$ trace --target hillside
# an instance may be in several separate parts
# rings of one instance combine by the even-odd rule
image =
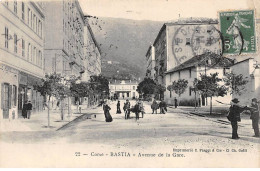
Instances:
[[[145,55],[148,49],[149,45],[153,43],[159,31],[163,24],[163,22],[147,21],[143,21],[123,19],[107,18],[91,18],[90,23],[96,39],[100,46],[102,53],[102,60],[118,61],[121,64],[111,64],[103,63],[102,70],[103,75],[107,76],[111,76],[117,74],[117,71],[127,77],[135,77],[136,79],[145,75],[146,67],[146,62]]]

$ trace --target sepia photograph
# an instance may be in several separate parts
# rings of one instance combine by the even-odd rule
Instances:
[[[0,0],[0,168],[260,168],[260,139],[259,126],[260,92],[260,0],[255,0]]]

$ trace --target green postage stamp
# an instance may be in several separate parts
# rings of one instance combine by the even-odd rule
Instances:
[[[252,53],[256,52],[256,42],[255,25],[254,14],[254,10],[242,10],[240,11],[235,11],[221,12],[219,13],[220,21],[220,29],[223,37],[224,43],[224,53],[227,54],[235,54],[233,55],[244,53]]]

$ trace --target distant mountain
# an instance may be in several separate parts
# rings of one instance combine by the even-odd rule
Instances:
[[[89,22],[94,33],[96,39],[100,46],[102,53],[102,60],[118,61],[121,64],[110,64],[106,63],[106,62],[102,64],[102,71],[103,75],[108,76],[116,75],[119,71],[123,77],[124,73],[126,77],[134,77],[137,79],[145,75],[146,67],[146,61],[145,56],[149,46],[153,43],[159,31],[163,24],[163,22],[149,21],[144,21],[124,19],[112,18],[90,18]],[[111,67],[115,67],[117,69],[111,69]]]

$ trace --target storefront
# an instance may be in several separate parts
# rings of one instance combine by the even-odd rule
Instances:
[[[17,97],[18,77],[18,71],[15,69],[11,67],[4,64],[0,64],[1,85],[1,105],[0,116],[0,120],[5,119],[10,119],[8,120],[15,119],[18,117],[17,106]]]
[[[18,98],[18,112],[20,117],[22,113],[22,108],[25,101],[31,101],[33,108],[33,113],[42,111],[43,109],[43,98],[40,94],[40,93],[35,90],[34,89],[34,85],[38,84],[40,81],[40,79],[29,74],[23,73],[25,72],[20,72],[19,75],[19,79]]]

